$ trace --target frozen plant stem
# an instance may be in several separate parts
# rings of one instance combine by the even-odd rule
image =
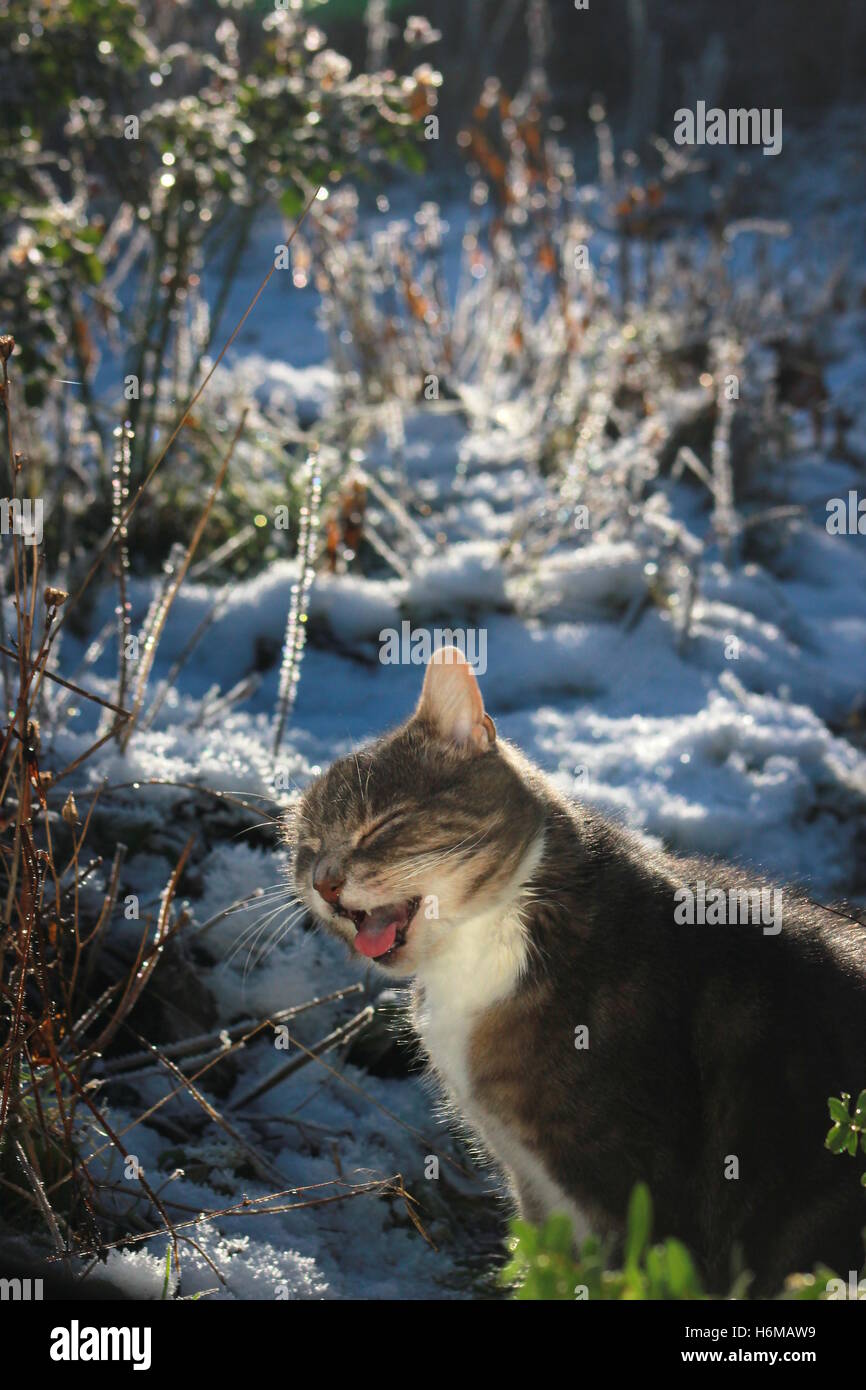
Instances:
[[[207,501],[185,553],[178,561],[173,548],[167,568],[169,578],[167,586],[149,613],[146,622],[133,708],[130,719],[123,727],[120,740],[121,748],[125,751],[140,714],[155,653],[171,608],[184,580],[200,541],[216,498],[221,488],[236,445],[245,426],[247,413],[245,409],[230,442]]]
[[[129,482],[132,430],[127,420],[114,431],[117,441],[113,465],[112,484],[112,523],[117,538],[116,555],[118,590],[117,618],[118,622],[118,682],[116,704],[121,707],[125,707],[127,692],[127,639],[130,634],[130,616],[127,592],[127,575],[129,568],[129,559],[127,541],[127,528],[123,519],[129,492]]]
[[[314,560],[319,528],[319,508],[321,496],[321,477],[315,455],[310,455],[306,464],[306,484],[303,504],[300,513],[298,548],[298,574],[291,590],[291,601],[283,649],[275,724],[273,751],[277,753],[281,745],[288,717],[294,705],[300,671],[300,663],[306,639],[309,597],[314,575]]]

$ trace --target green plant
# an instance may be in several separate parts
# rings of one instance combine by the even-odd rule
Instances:
[[[866,1088],[860,1092],[855,1103],[853,1115],[850,1110],[851,1096],[843,1091],[840,1098],[832,1097],[828,1099],[828,1107],[831,1118],[834,1122],[825,1140],[826,1147],[835,1154],[847,1153],[852,1156],[856,1155],[859,1148],[866,1155]],[[861,1182],[866,1188],[866,1171],[861,1176]]]
[[[706,1297],[690,1253],[682,1243],[672,1238],[657,1244],[651,1243],[652,1203],[648,1187],[641,1182],[634,1187],[629,1204],[622,1269],[608,1269],[609,1248],[594,1236],[587,1237],[575,1254],[570,1220],[562,1214],[553,1214],[541,1228],[519,1220],[512,1222],[512,1257],[501,1277],[518,1299],[593,1300],[702,1299]]]
[[[48,558],[85,551],[106,527],[114,429],[126,421],[133,489],[214,354],[233,285],[246,256],[255,219],[266,205],[277,206],[291,223],[318,187],[325,192],[347,176],[369,177],[375,164],[423,164],[419,123],[436,102],[436,73],[413,58],[379,73],[352,72],[350,61],[327,46],[326,36],[297,7],[262,10],[249,0],[154,7],[150,0],[12,0],[0,9],[0,213],[0,331],[14,332],[16,368],[28,406],[41,408],[29,431],[44,442],[29,464],[36,489],[58,491],[46,519]],[[195,520],[189,485],[210,479],[221,445],[212,437],[225,421],[192,418],[172,473],[165,470],[152,494],[159,524],[144,528],[143,537],[157,538],[146,560],[157,565]],[[271,460],[274,487],[285,500],[287,425],[258,416],[238,450]],[[232,480],[220,503],[210,535],[217,546],[252,520],[245,487]],[[60,521],[72,506],[74,526]]]
[[[706,1293],[689,1250],[674,1237],[655,1244],[651,1239],[653,1214],[649,1187],[641,1183],[634,1186],[629,1203],[622,1268],[610,1268],[611,1249],[594,1236],[587,1237],[576,1251],[569,1217],[554,1213],[540,1228],[519,1219],[511,1222],[511,1258],[500,1276],[505,1286],[512,1289],[514,1298],[525,1300],[702,1300],[716,1296],[737,1299],[747,1297],[751,1276],[744,1270],[725,1295]],[[788,1301],[815,1301],[828,1298],[842,1283],[834,1271],[820,1264],[811,1274],[795,1273],[789,1276],[777,1298]],[[861,1093],[855,1114],[860,1113],[859,1102],[866,1099],[866,1093]]]

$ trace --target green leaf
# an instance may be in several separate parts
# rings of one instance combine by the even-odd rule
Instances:
[[[423,151],[416,145],[407,140],[401,142],[395,147],[394,154],[395,159],[403,163],[408,170],[417,173],[425,172],[426,167],[426,161]]]
[[[686,1247],[674,1238],[669,1238],[666,1245],[669,1291],[674,1297],[679,1298],[686,1293],[697,1289],[698,1283],[692,1259]]]
[[[103,263],[97,255],[93,254],[89,254],[83,259],[86,266],[90,283],[96,285],[100,284],[104,278],[105,274],[105,269]]]
[[[666,1276],[666,1263],[664,1246],[652,1246],[646,1253],[646,1270],[649,1283],[648,1294],[652,1300],[663,1298]]]
[[[649,1189],[645,1183],[637,1183],[634,1188],[630,1198],[627,1222],[627,1232],[625,1252],[625,1261],[627,1269],[637,1267],[649,1241],[652,1225],[652,1203]]]
[[[518,1240],[521,1249],[528,1255],[535,1253],[539,1246],[539,1233],[536,1227],[530,1223],[516,1218],[511,1224],[511,1229]]]
[[[88,226],[76,232],[76,240],[80,241],[90,246],[95,246],[99,245],[103,238],[103,230],[97,226]]]
[[[848,1125],[836,1124],[830,1131],[825,1141],[825,1146],[832,1152],[836,1154],[842,1153],[845,1149],[847,1144],[849,1129]]]
[[[847,1104],[835,1097],[831,1097],[828,1101],[828,1107],[831,1118],[838,1124],[846,1124],[850,1122],[850,1117]]]
[[[284,190],[279,199],[280,209],[287,218],[292,220],[298,217],[304,208],[304,200],[299,190],[293,187]]]

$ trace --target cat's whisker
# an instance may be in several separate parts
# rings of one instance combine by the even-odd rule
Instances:
[[[361,798],[363,803],[365,798],[364,793],[364,789],[361,782],[361,775],[360,762],[359,764],[357,753],[353,753],[353,757],[358,777],[358,784],[361,791]]]
[[[242,948],[261,920],[261,914],[252,921],[246,924],[235,937],[227,949],[226,964],[229,963],[235,953]]]
[[[227,969],[238,955],[250,941],[256,931],[255,927],[251,927],[233,944],[223,963],[223,968]]]
[[[279,828],[279,821],[272,818],[244,827],[237,831],[231,838],[236,838],[251,833],[256,830],[267,826]]]
[[[237,954],[249,942],[251,937],[257,938],[266,929],[268,924],[280,911],[293,909],[295,905],[284,900],[280,900],[275,905],[269,904],[265,912],[261,914],[251,923],[246,926],[232,946],[225,960],[225,965],[228,966]]]
[[[281,943],[295,925],[303,916],[303,912],[297,911],[281,922],[272,930],[271,938],[266,947],[262,950],[255,963],[257,967],[262,964],[268,955],[272,953]]]
[[[251,967],[259,941],[265,935],[272,920],[284,909],[280,906],[272,912],[258,927],[248,945],[247,954],[242,973],[244,981],[246,979]]]
[[[280,940],[303,915],[303,911],[299,908],[290,913],[272,930],[270,938],[263,947],[259,947],[258,940],[252,945],[243,973],[245,979],[251,970],[257,968]]]
[[[228,909],[222,915],[223,919],[242,913],[247,913],[259,906],[270,905],[279,898],[289,900],[289,895],[283,890],[277,892],[275,889],[273,893],[265,893],[258,895],[253,899],[243,901]]]
[[[289,893],[293,894],[294,890],[291,884],[287,882],[282,882],[261,889],[243,899],[239,899],[228,911],[239,911],[277,893],[285,894]]]

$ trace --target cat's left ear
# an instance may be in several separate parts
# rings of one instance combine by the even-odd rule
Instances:
[[[432,726],[441,740],[475,752],[486,752],[496,741],[495,725],[484,709],[481,693],[472,669],[459,649],[454,646],[435,650],[428,665],[416,716]]]

